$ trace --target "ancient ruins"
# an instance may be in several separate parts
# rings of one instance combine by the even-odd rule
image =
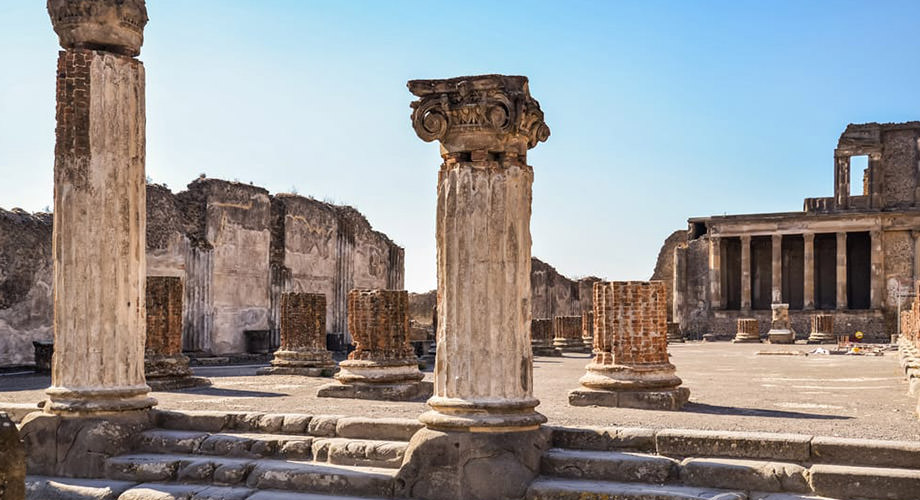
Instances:
[[[44,375],[1,374],[22,403],[0,402],[0,500],[334,500],[401,498],[424,500],[917,500],[920,489],[920,443],[891,439],[909,433],[893,422],[885,439],[865,439],[865,421],[885,419],[901,410],[878,400],[840,412],[821,400],[872,397],[863,384],[903,378],[863,376],[895,368],[894,345],[875,345],[878,355],[861,359],[845,337],[859,329],[875,340],[895,340],[910,406],[920,408],[920,250],[915,233],[920,225],[920,123],[850,125],[837,144],[834,198],[806,199],[805,212],[692,218],[689,231],[670,235],[649,281],[606,281],[596,277],[569,279],[530,255],[534,171],[527,152],[549,139],[550,131],[527,77],[494,74],[408,82],[412,128],[419,139],[440,145],[436,211],[437,291],[414,295],[404,290],[404,251],[354,209],[202,176],[177,195],[145,180],[145,74],[140,55],[147,15],[145,0],[48,0],[47,8],[63,49],[58,56],[53,215],[0,211],[0,368],[7,370],[50,361],[50,388]],[[807,388],[806,399],[767,405],[719,401],[728,386],[752,399]],[[862,196],[850,194],[849,157],[869,155]],[[785,374],[776,358],[813,361],[804,380]],[[199,361],[228,355],[219,366],[191,366],[189,355]],[[230,364],[229,355],[247,351],[268,357],[243,357],[248,364]],[[803,345],[809,343],[842,342],[836,360],[825,347]],[[432,344],[436,352],[432,373],[423,372]]]

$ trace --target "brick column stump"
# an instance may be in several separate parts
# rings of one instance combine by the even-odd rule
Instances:
[[[561,351],[553,346],[553,319],[545,318],[547,319],[535,319],[531,320],[531,344],[534,356],[548,356],[557,357],[562,355]]]
[[[586,352],[585,344],[582,338],[582,318],[579,316],[556,316],[553,320],[553,329],[554,335],[553,342],[553,346],[562,352],[575,353],[582,353]]]
[[[182,320],[183,286],[180,277],[162,277],[148,276],[146,280],[146,333],[145,356],[145,373],[148,385],[154,390],[160,391],[212,385],[207,378],[193,376],[192,371],[189,366],[189,358],[182,354]]]
[[[792,328],[789,316],[789,304],[772,304],[772,317],[771,328],[767,334],[769,343],[774,344],[795,344],[795,332]]]
[[[594,359],[587,365],[587,372],[580,380],[582,387],[569,392],[569,403],[574,406],[600,406],[666,410],[679,410],[689,399],[689,389],[680,386],[682,382],[668,358],[666,335],[666,291],[663,281],[646,282],[599,282],[594,285],[594,308],[595,330]]]
[[[407,291],[387,290],[355,290],[348,292],[348,324],[349,330],[356,342],[356,349],[350,353],[348,359],[339,364],[340,370],[335,376],[337,382],[320,387],[318,397],[329,397],[397,401],[425,400],[432,395],[433,387],[431,383],[422,381],[424,376],[418,368],[418,360],[409,341],[408,318],[408,295]]]
[[[336,368],[331,352],[326,349],[326,304],[325,295],[312,293],[288,292],[282,294],[281,305],[281,316],[280,347],[275,353],[270,367],[260,369],[257,373],[261,375],[273,374],[288,375],[298,375],[316,377],[327,377],[332,375]]]
[[[675,322],[667,322],[667,343],[684,343],[685,340],[681,331],[679,323]]]
[[[581,318],[582,339],[585,349],[589,352],[593,351],[594,327],[594,320],[593,311],[587,311],[582,313]]]
[[[834,316],[830,314],[817,314],[812,317],[810,334],[807,340],[809,344],[832,344],[836,343],[836,338],[834,334]]]
[[[737,330],[735,338],[731,341],[734,343],[757,343],[761,342],[759,330],[759,321],[755,318],[739,318],[737,321]]]

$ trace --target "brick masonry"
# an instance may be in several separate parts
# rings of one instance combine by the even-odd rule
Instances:
[[[415,360],[414,351],[409,341],[408,316],[408,295],[407,291],[387,290],[351,290],[348,295],[348,325],[356,344],[356,349],[348,355],[350,360]]]
[[[295,292],[286,292],[281,295],[280,317],[280,347],[275,353],[270,367],[258,370],[258,374],[288,374],[310,376],[329,376],[333,374],[335,366],[331,353],[326,348],[326,297],[322,294]]]
[[[146,325],[147,325],[145,354],[149,356],[154,355],[176,355],[181,354],[182,344],[182,312],[183,286],[180,278],[174,277],[148,276],[146,282]]]

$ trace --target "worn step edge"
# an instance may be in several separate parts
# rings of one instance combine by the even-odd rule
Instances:
[[[138,484],[137,482],[106,480],[108,479],[84,479],[41,476],[26,476],[26,500],[116,500],[120,494]]]
[[[696,487],[603,481],[548,478],[540,476],[530,485],[525,496],[525,500],[583,500],[587,498],[595,498],[609,500],[750,500],[745,492]]]
[[[681,462],[679,468],[679,482],[684,485],[771,492],[804,493],[811,493],[808,468],[796,463],[758,460],[723,458],[688,458]]]
[[[625,452],[581,450],[570,450],[555,448],[544,453],[541,462],[541,472],[546,476],[550,476],[574,479],[588,479],[625,482],[640,482],[661,484],[677,478],[677,462],[671,458],[654,455]]]
[[[814,464],[810,470],[810,478],[812,489],[816,494],[848,499],[917,500],[920,496],[920,471],[911,469],[864,467],[821,464]]]

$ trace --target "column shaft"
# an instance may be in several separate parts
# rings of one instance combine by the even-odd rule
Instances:
[[[710,307],[713,309],[723,309],[721,282],[721,238],[718,236],[710,236],[710,243],[709,267],[710,279]]]
[[[815,290],[814,277],[814,233],[803,233],[804,244],[803,275],[803,306],[805,310],[810,310],[814,309],[814,294]]]
[[[836,235],[836,254],[837,258],[836,275],[836,304],[838,310],[842,310],[847,309],[848,304],[847,295],[847,241],[845,232],[838,232]]]
[[[771,300],[773,304],[783,303],[782,292],[782,234],[776,234],[772,236],[772,257],[771,282],[772,286],[771,291]]]
[[[741,243],[741,309],[748,312],[751,308],[751,260],[750,256],[751,238],[749,235],[743,235],[740,237]]]

